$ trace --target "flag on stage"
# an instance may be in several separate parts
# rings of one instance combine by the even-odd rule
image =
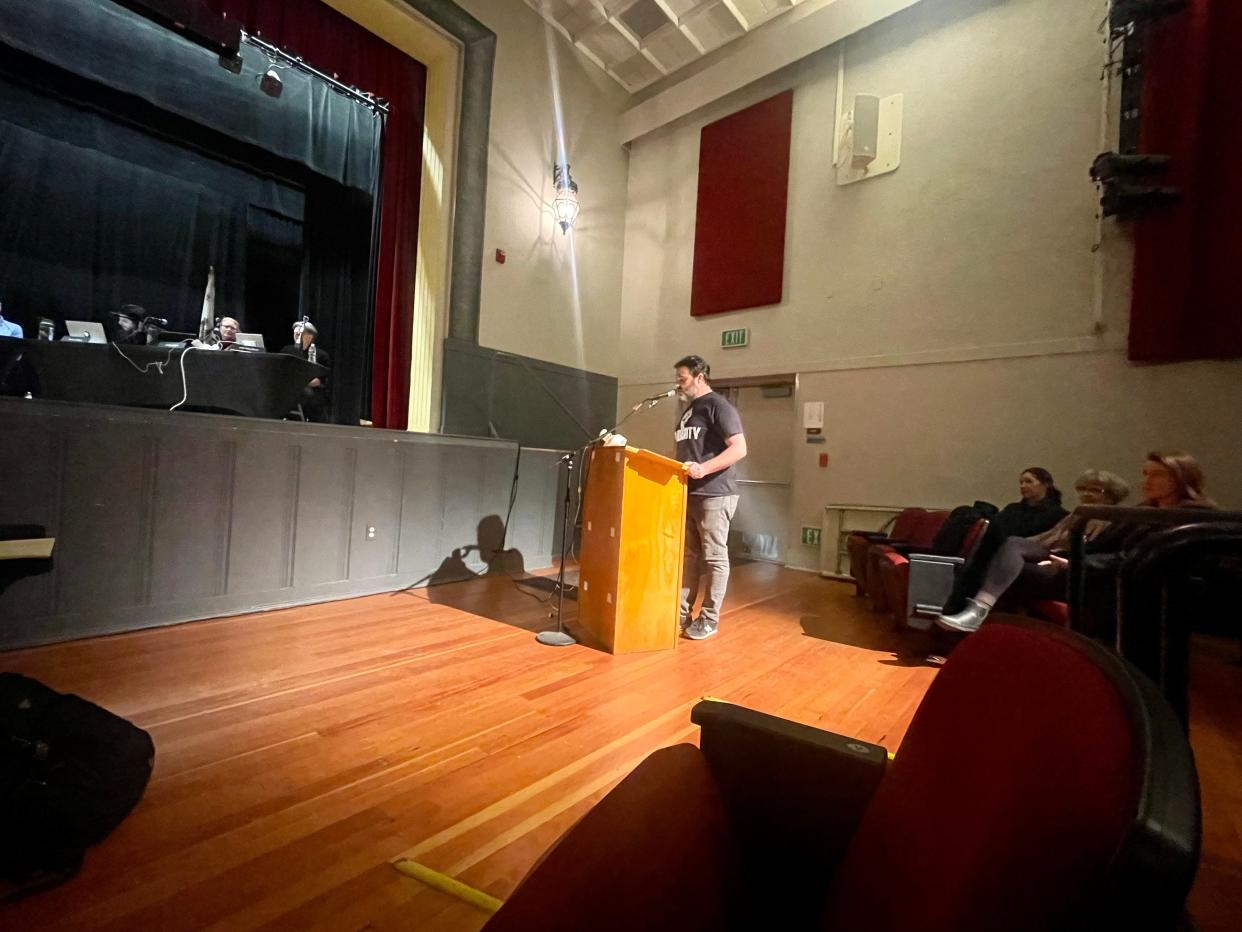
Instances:
[[[214,266],[210,267],[203,300],[198,339],[202,342],[206,343],[211,341],[215,317],[215,275]]]

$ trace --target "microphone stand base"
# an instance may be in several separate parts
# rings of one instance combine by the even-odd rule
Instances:
[[[577,643],[576,639],[567,633],[560,631],[547,631],[536,634],[536,640],[542,644],[552,646],[569,646]]]

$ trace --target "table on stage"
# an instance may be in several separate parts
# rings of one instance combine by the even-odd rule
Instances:
[[[274,419],[284,418],[298,403],[303,389],[314,378],[328,375],[325,368],[288,354],[211,351],[178,347],[126,346],[59,341],[0,339],[0,383],[4,383],[17,370],[19,361],[29,367],[38,381],[38,396],[43,399],[169,409],[187,395],[179,410],[204,411]]]

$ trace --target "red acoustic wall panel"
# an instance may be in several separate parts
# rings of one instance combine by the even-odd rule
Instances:
[[[782,300],[793,90],[789,90],[703,127],[701,132],[691,308],[692,317],[774,304]]]

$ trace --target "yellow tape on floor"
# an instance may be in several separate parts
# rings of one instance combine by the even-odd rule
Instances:
[[[394,867],[401,873],[414,878],[431,887],[461,900],[487,913],[494,913],[502,906],[502,901],[439,872],[406,858],[400,858],[392,862]]]

